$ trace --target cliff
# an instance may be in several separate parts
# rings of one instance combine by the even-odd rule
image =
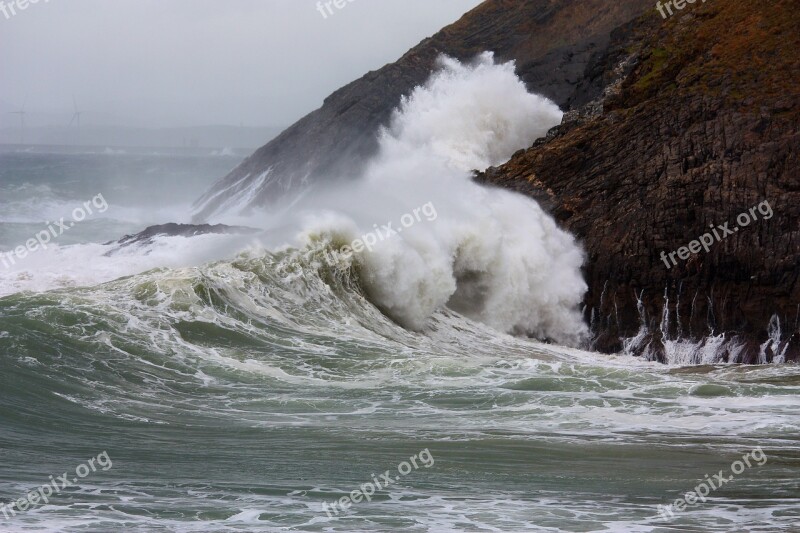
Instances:
[[[585,272],[590,289],[586,297],[586,316],[596,336],[593,348],[610,353],[625,349],[655,360],[685,362],[764,362],[800,359],[800,175],[798,169],[800,101],[800,17],[795,0],[752,2],[717,0],[692,5],[665,21],[655,10],[614,32],[607,47],[590,61],[582,85],[605,87],[602,98],[566,116],[564,124],[501,167],[478,176],[478,180],[530,194],[551,210],[558,221],[584,243],[588,256]],[[711,233],[714,227],[721,239],[695,253],[670,254]]]
[[[651,5],[651,0],[580,0],[487,0],[458,21],[412,49],[396,62],[370,73],[340,89],[328,97],[321,108],[309,114],[256,152],[204,194],[196,203],[195,223],[206,221],[216,213],[274,204],[322,180],[350,179],[377,149],[376,135],[380,126],[386,124],[402,96],[427,79],[439,54],[443,53],[467,61],[483,51],[494,51],[499,60],[516,60],[519,74],[531,91],[546,95],[565,109],[592,99],[597,87],[579,84],[592,55],[605,48],[612,30],[642,13]]]

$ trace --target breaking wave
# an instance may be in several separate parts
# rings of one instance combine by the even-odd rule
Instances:
[[[302,222],[301,243],[305,245],[312,241],[348,242],[387,220],[396,220],[419,205],[435,205],[437,220],[414,225],[354,257],[365,291],[378,307],[407,328],[421,330],[434,312],[446,306],[501,331],[532,336],[571,345],[578,343],[586,330],[577,308],[587,287],[581,276],[582,251],[571,235],[559,229],[553,219],[531,199],[503,190],[481,186],[472,181],[472,170],[482,170],[508,160],[515,151],[528,146],[561,121],[562,113],[552,101],[529,93],[514,72],[514,63],[497,64],[489,52],[467,64],[443,56],[430,80],[402,100],[389,125],[380,132],[380,151],[359,180],[303,199],[294,209],[309,214]]]

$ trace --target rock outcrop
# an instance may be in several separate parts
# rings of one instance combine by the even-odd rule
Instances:
[[[580,85],[605,88],[602,97],[566,115],[564,123],[528,150],[516,154],[507,164],[477,176],[480,181],[514,189],[533,196],[584,243],[588,256],[585,272],[590,289],[586,297],[586,316],[596,335],[593,348],[610,353],[626,349],[655,360],[682,362],[766,362],[800,359],[800,173],[798,160],[800,111],[800,13],[795,0],[752,2],[718,0],[691,5],[666,21],[654,11],[615,31],[606,49],[593,58]],[[662,256],[678,250],[727,222],[732,233],[716,230],[724,239],[684,260],[674,254],[675,262]],[[736,220],[742,212],[751,215],[746,227]]]
[[[211,225],[206,224],[198,225],[170,223],[151,226],[138,233],[124,236],[118,240],[105,243],[105,245],[114,245],[115,247],[104,255],[111,256],[117,253],[122,249],[132,246],[144,246],[153,244],[156,237],[173,237],[177,236],[189,238],[202,235],[217,234],[229,235],[234,234],[243,235],[259,233],[258,229],[239,226],[230,226],[221,224]]]
[[[531,90],[550,98],[566,109],[593,99],[598,88],[580,83],[592,55],[605,48],[613,29],[639,15],[653,4],[648,0],[487,0],[457,22],[416,46],[396,62],[370,73],[340,89],[328,97],[321,108],[309,114],[251,156],[197,200],[195,222],[204,222],[219,212],[269,206],[321,181],[352,178],[377,148],[377,130],[387,124],[400,99],[428,78],[438,56],[444,54],[466,61],[485,51],[493,51],[499,60],[516,60],[519,74]]]

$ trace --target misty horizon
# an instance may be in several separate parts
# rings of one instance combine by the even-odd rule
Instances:
[[[171,128],[222,127],[283,129],[322,105],[324,98],[343,85],[400,57],[404,52],[480,3],[476,0],[445,0],[437,2],[387,0],[378,5],[364,2],[327,17],[321,16],[315,1],[262,3],[255,0],[229,1],[221,11],[218,2],[175,0],[166,5],[155,1],[107,3],[96,0],[77,0],[31,4],[11,17],[0,15],[0,47],[6,51],[0,70],[0,143],[16,143],[22,136],[22,120],[31,140],[36,128],[88,130],[93,127],[160,129]]]

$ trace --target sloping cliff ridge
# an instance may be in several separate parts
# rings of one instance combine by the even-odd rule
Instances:
[[[516,154],[509,163],[478,176],[479,180],[525,192],[551,210],[561,224],[582,240],[588,252],[586,314],[596,336],[594,348],[608,352],[626,350],[659,361],[706,363],[725,361],[752,363],[800,359],[800,176],[798,169],[800,85],[800,16],[793,0],[755,2],[718,0],[695,5],[666,21],[654,11],[614,32],[608,47],[592,59],[582,83],[607,86],[607,94],[592,105],[566,116],[563,124],[530,149]],[[675,263],[663,257],[727,222],[732,232],[709,248]],[[768,218],[757,209],[748,226],[739,227],[737,216],[761,205]]]
[[[591,56],[607,45],[611,30],[641,14],[651,4],[650,0],[488,0],[467,14],[459,21],[420,43],[396,62],[370,73],[338,90],[328,97],[321,108],[306,116],[256,152],[204,194],[196,203],[195,222],[205,222],[219,212],[269,206],[301,192],[304,188],[320,182],[352,178],[360,169],[360,165],[377,151],[377,129],[387,123],[401,98],[428,78],[438,56],[443,53],[466,61],[485,51],[493,51],[499,60],[516,60],[519,74],[530,90],[549,97],[565,109],[576,103],[581,104],[597,95],[590,93],[597,87],[585,87],[579,84]]]

